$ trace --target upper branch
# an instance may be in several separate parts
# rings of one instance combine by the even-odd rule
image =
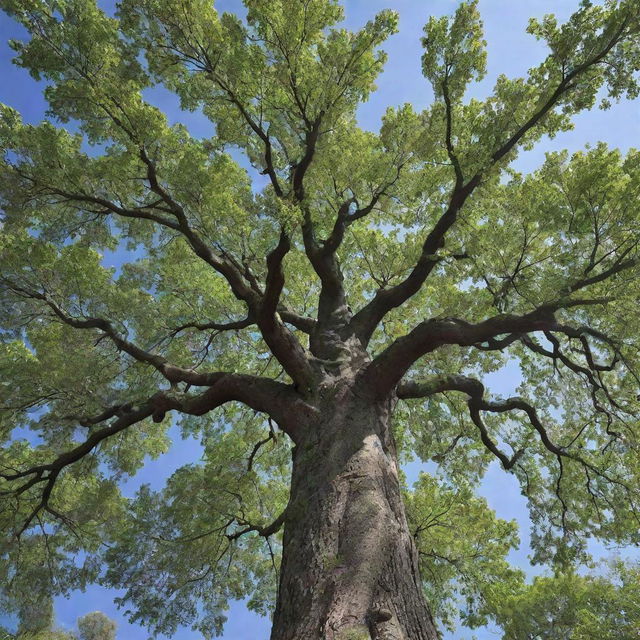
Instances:
[[[291,173],[291,181],[294,195],[297,202],[301,203],[305,200],[304,178],[314,158],[319,137],[320,137],[320,129],[324,113],[321,111],[317,118],[311,123],[311,127],[306,129],[304,151],[302,157],[292,168]]]
[[[105,215],[114,214],[124,218],[147,220],[154,222],[161,226],[177,230],[181,229],[175,220],[164,215],[153,212],[157,205],[145,205],[133,209],[120,206],[104,198],[82,193],[74,193],[58,188],[50,187],[51,193],[60,196],[66,200],[72,202],[96,205],[103,209],[86,209],[94,213]],[[21,174],[22,177],[32,180],[29,176]]]
[[[316,326],[317,322],[314,318],[298,314],[287,307],[283,306],[278,306],[278,312],[283,321],[291,325],[306,334],[311,334]]]
[[[575,328],[558,324],[555,314],[558,310],[604,304],[611,301],[611,298],[576,298],[564,297],[546,303],[523,315],[501,314],[475,324],[456,318],[429,319],[419,324],[407,334],[397,339],[372,361],[364,375],[377,393],[386,394],[394,387],[411,365],[424,355],[446,344],[475,347],[484,350],[502,349],[529,333],[540,331],[549,331],[576,332]],[[599,336],[607,337],[597,332]]]
[[[325,240],[317,240],[310,210],[306,206],[303,227],[303,237],[307,255],[322,284],[318,306],[318,320],[321,325],[336,325],[341,326],[347,323],[351,317],[343,284],[344,278],[336,253],[343,241],[346,229],[356,221],[370,214],[387,191],[399,178],[402,165],[397,168],[395,177],[382,185],[374,191],[368,204],[360,206],[358,199],[354,196],[343,201],[338,209],[332,231]]]
[[[171,331],[171,335],[175,336],[182,331],[189,329],[195,329],[201,331],[237,331],[241,329],[246,328],[256,323],[249,317],[240,320],[223,323],[217,322],[189,322],[173,328]]]
[[[283,267],[283,262],[284,258],[291,248],[291,241],[286,231],[282,228],[277,246],[268,254],[266,259],[267,265],[266,285],[262,302],[262,312],[271,319],[275,314],[285,282]]]
[[[161,184],[155,164],[148,155],[144,147],[140,147],[140,157],[147,169],[147,180],[152,191],[160,196],[177,219],[178,223],[177,228],[185,238],[195,254],[212,267],[226,279],[234,294],[239,300],[243,300],[250,308],[255,307],[257,294],[234,263],[223,256],[216,254],[211,248],[194,230],[189,223],[188,217],[181,204],[176,201]]]
[[[388,312],[402,304],[417,292],[439,261],[436,254],[444,245],[446,234],[456,222],[459,212],[489,171],[518,145],[526,135],[544,119],[574,87],[578,78],[603,61],[609,53],[623,38],[629,22],[628,16],[597,53],[568,73],[564,74],[557,86],[535,112],[501,145],[493,152],[485,166],[478,171],[465,183],[455,155],[451,139],[451,106],[447,105],[447,128],[446,139],[448,153],[453,162],[456,178],[447,209],[434,226],[425,239],[418,261],[405,279],[393,287],[378,290],[373,299],[358,312],[354,316],[351,322],[353,332],[366,344],[380,322]]]
[[[100,317],[87,317],[77,318],[66,311],[46,293],[31,289],[17,284],[2,276],[0,281],[10,290],[22,297],[40,301],[48,307],[61,322],[76,329],[99,330],[113,342],[117,349],[123,351],[138,361],[152,366],[157,370],[171,383],[184,382],[198,386],[207,386],[217,381],[220,374],[212,373],[201,373],[171,364],[167,359],[160,355],[145,350],[124,337],[121,333],[117,331],[112,322]]]

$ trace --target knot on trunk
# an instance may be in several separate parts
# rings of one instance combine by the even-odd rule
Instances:
[[[373,623],[378,624],[389,621],[393,616],[392,612],[388,609],[380,607],[380,608],[373,608],[370,614],[370,618]]]

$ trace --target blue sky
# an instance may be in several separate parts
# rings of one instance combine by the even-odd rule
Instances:
[[[373,131],[378,129],[381,116],[387,107],[409,102],[419,109],[429,104],[432,94],[420,71],[420,40],[422,27],[429,15],[449,13],[456,7],[456,0],[345,0],[346,26],[357,29],[378,11],[387,8],[398,10],[400,17],[400,31],[384,47],[389,55],[387,66],[378,83],[378,90],[358,112],[360,125]],[[528,18],[552,12],[565,19],[577,6],[579,0],[480,0],[488,47],[488,74],[484,81],[470,90],[470,96],[483,97],[489,92],[498,74],[522,75],[545,55],[545,48],[524,32]],[[622,102],[606,112],[596,111],[576,117],[574,130],[559,135],[552,141],[544,141],[533,150],[523,153],[515,165],[519,170],[530,171],[540,164],[546,151],[566,148],[573,152],[599,140],[624,150],[640,144],[640,103]],[[29,123],[43,119],[46,106],[41,95],[42,86],[29,77],[26,72],[11,65],[12,53],[6,43],[8,38],[21,36],[21,32],[10,19],[2,14],[0,23],[0,101],[17,109]],[[527,559],[527,547],[529,523],[523,499],[513,478],[503,473],[496,466],[491,468],[482,485],[481,492],[500,517],[517,519],[521,527],[522,547],[510,557],[513,562],[530,571]],[[113,604],[114,591],[93,586],[85,593],[74,593],[70,599],[57,599],[56,608],[59,624],[70,629],[77,617],[93,610],[100,609],[117,620],[119,625],[118,640],[143,640],[149,635],[141,628],[129,625]],[[195,441],[179,439],[176,431],[174,446],[164,457],[147,465],[123,490],[130,495],[143,481],[157,486],[176,468],[199,457],[199,446]],[[248,612],[240,602],[232,606],[223,640],[267,640],[269,633],[269,622]],[[154,90],[148,97],[165,110],[171,121],[181,121],[188,125],[193,135],[211,136],[211,125],[202,115],[181,113],[177,100],[163,90]],[[509,366],[487,378],[492,393],[507,395],[517,386],[519,379],[517,367]],[[240,0],[221,0],[216,4],[220,10],[242,11]],[[491,630],[475,631],[478,640],[494,639],[499,636]],[[195,640],[199,635],[186,630],[178,635],[181,640]],[[409,478],[415,478],[420,468],[417,463],[406,468]],[[462,631],[447,638],[459,640],[470,638],[472,632]],[[116,253],[107,258],[114,265],[123,259]]]

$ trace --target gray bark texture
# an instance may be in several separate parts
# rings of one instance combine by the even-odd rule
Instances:
[[[348,375],[342,375],[321,387],[314,423],[299,431],[301,435],[294,450],[291,498],[285,521],[284,546],[277,606],[270,640],[436,640],[438,635],[423,594],[418,567],[418,554],[409,531],[400,489],[395,445],[390,428],[391,397],[377,400]]]

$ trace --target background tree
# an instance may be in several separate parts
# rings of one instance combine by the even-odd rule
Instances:
[[[115,640],[116,634],[116,624],[103,613],[98,611],[87,614],[78,619],[79,640]]]
[[[116,634],[116,624],[104,614],[100,612],[93,612],[79,618],[77,622],[78,626],[78,634],[56,628],[53,610],[53,602],[51,598],[40,597],[36,600],[25,599],[18,612],[18,627],[15,633],[0,627],[0,640],[115,640]]]
[[[458,622],[475,629],[496,619],[506,595],[523,592],[524,587],[524,573],[510,566],[506,559],[507,554],[518,546],[517,523],[496,518],[484,499],[475,497],[470,486],[454,487],[441,486],[436,479],[423,473],[411,492],[406,492],[405,501],[409,524],[417,547],[426,595],[434,616],[447,630],[454,631]]]
[[[65,592],[96,580],[124,588],[133,618],[167,634],[186,623],[206,633],[220,631],[228,598],[248,597],[256,611],[275,609],[272,639],[433,639],[437,635],[422,583],[438,608],[448,585],[436,553],[472,571],[472,541],[452,540],[438,552],[429,537],[429,522],[449,502],[453,523],[465,514],[455,503],[469,502],[484,526],[475,541],[494,555],[486,570],[517,580],[499,560],[514,533],[469,496],[492,458],[519,479],[532,511],[536,559],[567,566],[583,554],[586,537],[628,545],[639,540],[637,424],[638,158],[599,146],[575,155],[551,154],[538,172],[524,177],[508,168],[518,151],[570,127],[573,114],[621,96],[637,97],[640,62],[640,5],[637,0],[581,5],[564,26],[549,15],[528,30],[549,44],[550,54],[523,79],[498,78],[493,95],[483,101],[465,99],[466,87],[484,75],[485,54],[476,2],[463,2],[451,18],[430,19],[425,28],[423,70],[435,93],[433,105],[419,114],[408,105],[386,113],[378,135],[355,125],[355,109],[367,98],[385,59],[377,47],[396,29],[396,15],[385,11],[355,34],[338,27],[343,11],[334,0],[247,1],[247,23],[200,0],[123,0],[114,19],[89,0],[2,0],[2,6],[29,30],[30,41],[14,43],[18,63],[45,82],[52,120],[32,127],[6,106],[0,117],[2,230],[0,242],[2,414],[0,575],[5,603]],[[172,414],[204,443],[204,460],[178,470],[160,493],[144,487],[132,502],[120,497],[117,481],[169,446],[165,434]],[[201,109],[212,122],[212,138],[196,140],[145,100],[145,90],[159,82],[177,94],[186,109]],[[440,487],[424,479],[404,501],[397,462],[410,452],[439,461],[446,482]],[[481,379],[512,358],[519,359],[524,381],[516,398],[493,397]],[[102,265],[102,253],[129,249],[130,260],[116,272]],[[473,574],[460,592],[486,599],[492,590]],[[35,429],[37,441],[12,438],[16,426]],[[229,154],[242,153],[252,168],[248,173]]]
[[[570,572],[552,577],[537,577],[532,584],[518,593],[509,595],[501,602],[496,604],[498,609],[496,619],[503,628],[505,640],[528,640],[532,638],[543,640],[579,640],[627,638],[631,640],[637,634],[640,623],[640,600],[637,595],[640,582],[640,570],[638,566],[628,566],[616,561],[611,568],[608,575],[593,575],[583,576]]]

